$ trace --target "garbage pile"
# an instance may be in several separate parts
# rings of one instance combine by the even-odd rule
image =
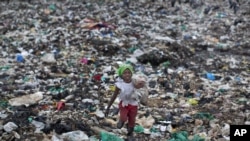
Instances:
[[[113,92],[117,66],[123,62],[131,63],[134,67],[136,72],[143,72],[148,78],[148,103],[140,105],[137,122],[135,138],[139,141],[154,140],[188,140],[192,141],[203,140],[229,140],[229,125],[233,124],[237,125],[250,124],[249,77],[250,67],[250,52],[249,48],[250,40],[250,1],[246,0],[237,1],[209,0],[203,1],[197,0],[189,1],[185,0],[175,1],[145,0],[131,1],[105,0],[91,0],[79,1],[73,0],[55,1],[36,1],[14,0],[14,1],[1,1],[0,26],[0,98],[0,141],[24,140],[59,141],[65,140],[78,141],[84,140],[121,141],[126,139],[126,128],[117,129],[116,125],[118,114],[118,100],[112,107],[110,117],[104,117],[104,112]]]

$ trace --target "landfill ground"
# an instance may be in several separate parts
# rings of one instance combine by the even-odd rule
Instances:
[[[107,0],[2,0],[0,3],[0,141],[125,141],[127,131],[125,126],[121,129],[116,128],[118,116],[118,100],[112,105],[109,115],[105,118],[104,113],[113,91],[113,85],[117,76],[116,70],[121,63],[129,63],[134,66],[135,73],[142,72],[148,77],[147,88],[139,90],[148,97],[147,103],[140,103],[134,133],[134,141],[230,141],[230,125],[250,125],[250,74],[250,0],[141,0],[135,1]]]

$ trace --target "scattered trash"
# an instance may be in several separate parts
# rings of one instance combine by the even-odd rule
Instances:
[[[84,141],[89,139],[88,135],[87,135],[82,131],[73,131],[71,132],[64,133],[60,136],[64,139],[62,140],[77,141]]]
[[[3,126],[3,128],[6,132],[10,132],[18,128],[18,127],[15,123],[11,122],[9,122]]]
[[[45,92],[36,92],[36,93],[28,95],[24,95],[19,97],[13,98],[9,100],[9,104],[12,106],[22,106],[20,105],[31,106],[29,105],[34,104],[38,102],[38,101],[43,99],[43,93]]]
[[[134,131],[137,133],[144,133],[144,128],[142,126],[138,125],[134,127]]]
[[[101,140],[104,141],[123,141],[125,140],[119,137],[114,134],[109,133],[105,132],[101,132],[100,135],[101,133]]]

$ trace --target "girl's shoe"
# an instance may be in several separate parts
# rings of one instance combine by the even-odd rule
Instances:
[[[117,128],[121,129],[123,126],[124,124],[125,123],[119,120],[117,124]]]
[[[127,130],[128,131],[127,136],[133,136],[133,134],[134,128],[132,127],[128,127]]]

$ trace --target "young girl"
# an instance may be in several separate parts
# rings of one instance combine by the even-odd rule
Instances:
[[[132,82],[133,68],[131,65],[127,64],[122,64],[117,71],[119,77],[116,83],[115,84],[115,91],[110,101],[106,110],[105,115],[107,116],[109,112],[109,110],[111,106],[119,94],[120,103],[119,104],[119,109],[120,115],[119,120],[117,124],[117,128],[122,128],[125,122],[128,121],[128,125],[127,128],[128,134],[126,134],[130,137],[132,137],[135,124],[136,117],[138,109],[138,101],[133,94],[134,94],[135,89],[139,89],[143,87],[144,87],[144,83],[134,83]]]

